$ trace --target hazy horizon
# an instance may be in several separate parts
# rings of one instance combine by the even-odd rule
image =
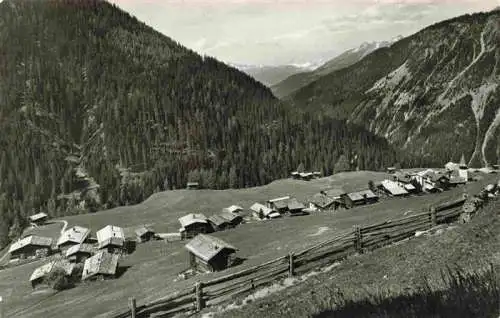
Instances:
[[[111,1],[152,27],[198,53],[212,56],[226,63],[242,65],[275,65],[317,63],[331,58],[364,42],[381,41],[389,40],[399,35],[408,36],[433,23],[467,13],[492,10],[500,4],[500,0],[439,0],[353,0],[346,4],[338,0],[327,1],[319,0],[300,1],[216,0],[208,1],[186,0],[182,1],[128,0],[111,0]]]

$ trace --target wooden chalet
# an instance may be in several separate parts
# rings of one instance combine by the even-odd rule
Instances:
[[[149,241],[154,239],[155,237],[155,231],[149,227],[145,226],[143,226],[135,230],[136,240],[136,241],[140,243]]]
[[[24,259],[32,257],[45,257],[50,255],[53,238],[30,235],[19,240],[10,245],[9,251],[10,255],[10,259]]]
[[[29,215],[29,219],[30,223],[34,224],[38,226],[45,224],[49,217],[48,216],[46,213],[41,212],[30,216]]]
[[[107,226],[96,232],[98,243],[98,249],[107,251],[109,253],[115,253],[120,254],[124,251],[125,239],[124,230],[120,227],[111,225],[107,225]]]
[[[273,199],[267,201],[267,207],[276,211],[280,213],[283,213],[287,211],[288,209],[288,201],[290,200],[290,196],[286,196],[282,197]]]
[[[308,181],[314,178],[314,174],[311,172],[303,172],[299,174],[301,180]]]
[[[392,174],[396,172],[397,170],[397,168],[395,167],[389,167],[386,169],[387,173]]]
[[[90,233],[90,229],[79,226],[73,226],[62,233],[58,239],[57,246],[61,251],[65,251],[69,248],[75,245],[78,245],[83,243],[88,242],[89,237]]]
[[[347,194],[347,192],[342,188],[332,188],[321,191],[320,193],[326,196],[335,200],[339,200],[341,199],[343,195]]]
[[[401,197],[406,196],[409,194],[408,192],[404,187],[400,186],[397,182],[389,180],[383,180],[381,183],[381,188],[383,192],[390,196],[397,197]]]
[[[309,201],[309,209],[313,211],[322,211],[335,210],[338,206],[338,201],[328,196],[321,193],[316,193]]]
[[[199,234],[204,233],[211,233],[212,229],[211,225],[210,225],[206,216],[200,213],[191,213],[178,219],[181,226],[179,230],[182,239],[188,238],[192,238]]]
[[[307,214],[304,210],[306,208],[304,204],[298,201],[297,199],[293,198],[288,201],[288,205],[287,210],[288,208],[288,213],[292,216],[298,215],[302,215]]]
[[[213,231],[223,231],[231,227],[228,221],[228,220],[217,214],[214,215],[210,216],[207,219],[209,223],[212,227]]]
[[[372,204],[378,202],[379,196],[374,193],[370,190],[363,190],[361,191],[360,191],[348,193],[342,196],[343,203],[344,203],[347,208],[351,208],[356,206],[368,204]]]
[[[254,203],[250,208],[253,212],[254,217],[257,219],[270,219],[277,218],[281,217],[281,214],[273,209],[268,207],[268,206],[258,203]]]
[[[82,275],[82,280],[99,279],[106,279],[115,277],[118,266],[119,255],[110,253],[106,251],[102,250],[97,253],[93,256],[87,259],[84,264]]]
[[[240,215],[235,213],[227,212],[223,212],[219,214],[221,217],[227,220],[231,228],[234,227],[235,227],[240,224],[243,220],[243,217]]]
[[[243,211],[243,208],[241,206],[235,205],[230,205],[232,206],[223,209],[223,212],[226,213],[238,213]]]
[[[300,179],[300,173],[298,171],[294,171],[292,172],[291,173],[291,178],[294,179]]]
[[[58,269],[63,271],[66,276],[71,276],[73,272],[75,265],[74,263],[71,263],[66,260],[62,259],[63,260],[52,261],[37,268],[34,271],[30,277],[30,282],[33,289],[40,285],[46,282],[46,277],[53,272]]]
[[[65,256],[70,262],[79,263],[84,261],[92,256],[96,251],[96,250],[92,244],[84,243],[83,244],[75,245],[66,250],[65,255]]]
[[[210,272],[221,271],[231,266],[231,256],[238,250],[234,246],[218,238],[209,235],[199,234],[184,246],[189,251],[190,267],[195,270],[202,272]]]
[[[198,182],[188,182],[186,186],[186,189],[191,190],[195,190],[200,189],[200,186]]]

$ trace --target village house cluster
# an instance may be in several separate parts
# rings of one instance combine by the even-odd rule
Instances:
[[[20,239],[12,244],[9,249],[10,257],[10,262],[29,261],[49,257],[49,262],[35,269],[30,278],[31,285],[34,288],[43,283],[48,283],[46,278],[56,271],[62,272],[68,277],[74,277],[83,280],[114,278],[117,272],[120,256],[128,253],[135,244],[158,238],[153,230],[145,226],[135,229],[135,239],[126,239],[123,228],[112,225],[108,225],[94,233],[95,237],[91,237],[91,229],[80,226],[73,226],[63,231],[55,243],[52,238],[35,235],[29,235]],[[37,221],[36,226],[43,226],[49,217],[44,215],[43,222],[37,214],[31,221]]]
[[[423,171],[405,172],[392,167],[387,169],[389,177],[379,182],[369,182],[366,186],[354,191],[346,191],[341,187],[333,187],[320,191],[303,202],[289,195],[270,199],[265,202],[256,202],[246,209],[238,205],[232,205],[208,217],[201,213],[190,213],[178,219],[181,226],[177,234],[180,239],[190,239],[185,248],[189,256],[189,268],[183,277],[201,272],[211,272],[223,270],[235,264],[239,259],[235,255],[238,250],[235,246],[209,234],[227,230],[249,221],[257,221],[270,220],[286,216],[293,217],[318,212],[352,208],[357,206],[377,203],[381,199],[445,191],[450,188],[464,184],[472,180],[469,167],[463,162],[456,164],[449,161],[443,169],[428,169]],[[11,245],[9,250],[11,261],[51,257],[51,261],[36,269],[30,277],[30,281],[33,287],[45,282],[47,277],[56,270],[69,277],[76,277],[82,280],[114,278],[119,267],[120,256],[131,253],[135,248],[135,244],[161,238],[151,227],[142,226],[135,229],[134,238],[126,238],[123,228],[112,225],[108,225],[94,233],[95,237],[91,236],[91,230],[81,226],[73,226],[65,230],[55,242],[52,238],[33,235],[26,236]],[[469,217],[489,196],[497,196],[500,191],[500,180],[498,185],[488,185],[479,196],[470,197],[464,206],[464,218]],[[34,227],[42,226],[48,221],[48,214],[38,213],[29,218]],[[319,176],[319,173],[302,173],[292,172],[292,178],[306,180]],[[196,189],[196,184],[191,188]]]

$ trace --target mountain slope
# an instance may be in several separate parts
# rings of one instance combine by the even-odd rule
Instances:
[[[319,111],[340,118],[345,118],[350,122],[363,124],[372,131],[386,138],[395,145],[415,153],[423,153],[440,161],[457,160],[464,151],[471,165],[480,166],[498,162],[500,157],[499,135],[500,115],[499,109],[500,95],[499,85],[500,81],[500,11],[462,16],[436,24],[397,42],[390,47],[375,51],[356,64],[323,77],[293,94],[292,98],[297,106],[314,112]]]
[[[384,41],[382,42],[366,42],[356,48],[350,49],[346,51],[315,69],[310,71],[301,72],[290,76],[282,81],[270,87],[276,97],[283,98],[289,95],[317,79],[330,73],[349,66],[357,62],[370,53],[377,49],[391,45],[392,41]]]
[[[187,181],[199,181],[203,187],[219,189],[260,185],[286,176],[301,163],[308,169],[321,170],[329,174],[340,159],[344,168],[378,169],[397,160],[395,151],[389,147],[386,141],[357,126],[347,126],[344,122],[318,119],[292,111],[277,101],[268,89],[248,76],[211,58],[204,58],[159,33],[107,2],[92,0],[5,0],[0,5],[0,132],[0,247],[18,234],[26,223],[26,217],[36,211],[42,210],[54,216],[82,213],[140,202],[156,191],[185,187]]]

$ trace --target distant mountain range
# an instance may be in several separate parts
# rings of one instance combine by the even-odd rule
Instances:
[[[273,65],[252,65],[230,64],[230,65],[251,76],[258,81],[267,86],[270,87],[295,74],[312,70],[318,67],[320,65],[313,63],[307,63],[303,64],[294,64],[271,66]]]
[[[326,115],[335,118],[344,118],[353,123],[361,124],[375,133],[386,138],[395,146],[412,153],[418,153],[443,161],[458,160],[463,152],[470,165],[483,166],[500,162],[500,54],[500,11],[495,11],[462,16],[435,24],[413,35],[398,41],[390,46],[372,52],[352,65],[319,77],[287,97],[295,106],[316,116]]]
[[[337,70],[347,67],[357,62],[370,53],[380,48],[389,46],[396,41],[400,40],[403,36],[399,36],[390,41],[374,42],[365,42],[358,47],[346,51],[316,68],[295,73],[280,82],[270,86],[274,95],[280,98],[283,98],[319,78]]]

